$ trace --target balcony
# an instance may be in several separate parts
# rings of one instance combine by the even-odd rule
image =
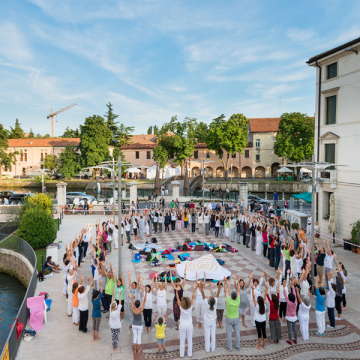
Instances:
[[[327,183],[330,184],[330,187],[335,189],[337,184],[337,170],[323,170],[319,172],[319,176],[321,179],[323,183]]]

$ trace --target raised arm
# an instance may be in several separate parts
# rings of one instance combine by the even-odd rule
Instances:
[[[172,274],[172,270],[170,267],[170,277],[171,285],[172,285],[175,290],[176,288],[176,287],[173,281]],[[165,279],[167,277],[165,274]]]
[[[155,276],[155,283],[156,291],[160,290],[159,289],[157,277],[158,275],[156,271]],[[166,280],[166,275],[165,278]]]
[[[257,304],[254,292],[255,287],[253,284],[251,288],[252,290],[252,297],[255,308],[257,305]]]
[[[300,297],[300,293],[299,290],[300,292],[299,288],[296,288],[296,293],[299,304],[303,303],[302,302],[301,295]]]
[[[200,290],[202,294],[203,299],[205,300],[206,298],[204,291],[204,287],[200,285]]]
[[[193,293],[192,294],[191,305],[193,305],[195,296],[195,293],[196,289],[194,285]]]
[[[143,312],[146,301],[147,292],[145,292],[145,294],[142,305],[140,310],[141,314]]]
[[[186,280],[186,267],[185,265],[184,274],[184,279],[182,285],[183,290],[185,288]]]
[[[225,276],[223,282],[224,280],[224,287],[225,297],[227,297],[227,289],[226,282],[226,278]]]
[[[181,305],[179,298],[178,292],[175,288],[175,291],[177,302],[180,309]]]
[[[131,283],[130,270],[128,270],[128,277],[129,285],[129,289],[131,289]]]

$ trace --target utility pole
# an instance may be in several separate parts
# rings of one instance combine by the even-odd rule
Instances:
[[[121,270],[122,246],[121,232],[122,230],[122,217],[121,196],[121,168],[122,166],[121,161],[121,157],[119,154],[118,159],[118,165],[117,163],[118,169],[118,227],[119,227],[118,231],[120,235],[120,242],[118,248],[118,278],[121,278]],[[125,235],[125,231],[123,231],[123,235]],[[114,184],[114,190],[115,188],[115,182]]]

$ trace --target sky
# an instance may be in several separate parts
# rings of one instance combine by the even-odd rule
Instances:
[[[300,1],[282,0],[193,1],[137,0],[126,1],[110,0],[13,0],[0,2],[0,121],[7,129],[18,118],[25,132],[32,130],[43,135],[51,131],[50,121],[46,118],[52,108],[56,111],[76,102],[76,106],[55,117],[55,136],[61,136],[66,127],[75,128],[84,123],[86,116],[106,114],[106,103],[111,102],[115,113],[120,115],[119,120],[127,126],[135,126],[135,134],[146,133],[150,125],[161,125],[176,114],[180,120],[187,116],[209,123],[222,113],[229,117],[234,113],[241,113],[248,117],[277,117],[286,112],[300,112],[313,116],[315,111],[315,69],[305,64],[309,58],[360,36],[360,0],[304,0]]]

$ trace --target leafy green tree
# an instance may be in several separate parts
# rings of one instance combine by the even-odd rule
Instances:
[[[44,160],[44,165],[45,169],[51,170],[50,171],[52,175],[54,169],[57,167],[59,159],[55,155],[49,154]]]
[[[51,138],[50,134],[46,134],[41,138]]]
[[[206,138],[208,130],[208,126],[206,123],[202,122],[201,122],[197,124],[195,131],[195,136],[198,144],[199,143],[205,143]]]
[[[93,115],[93,116],[86,118],[84,125],[80,125],[80,140],[79,149],[81,153],[81,163],[82,167],[88,167],[97,165],[102,162],[110,159],[109,148],[109,142],[112,135],[111,130],[107,126],[105,122],[103,117],[97,115]],[[96,169],[93,172],[93,179],[95,179],[96,173]]]
[[[303,114],[296,112],[291,113],[285,113],[281,115],[278,132],[275,138],[274,147],[274,154],[280,157],[285,157],[292,162],[299,162],[307,159],[311,159],[314,149],[315,123],[315,119],[306,115],[308,114]],[[299,174],[299,168],[298,170],[298,176]]]
[[[60,137],[65,138],[78,138],[80,137],[80,133],[78,128],[74,129],[69,129],[71,128],[67,127],[64,132],[62,136]]]
[[[158,135],[159,131],[159,129],[157,125],[154,125],[153,131],[154,135]]]
[[[35,137],[36,139],[40,139],[43,138],[41,134],[38,133]]]
[[[159,162],[159,168],[164,168],[166,165],[168,161],[168,154],[167,149],[160,145],[156,147],[155,147],[153,151],[153,158],[154,160]]]
[[[221,157],[225,173],[225,180],[228,180],[230,154],[234,155],[237,151],[243,153],[243,149],[248,145],[247,137],[248,133],[248,119],[242,114],[234,114],[226,121],[224,114],[212,120],[205,141],[209,150],[214,150],[217,156]]]
[[[105,105],[107,106],[108,110],[106,114],[104,116],[106,119],[106,125],[111,132],[112,135],[110,141],[109,140],[109,145],[114,146],[116,146],[116,141],[114,140],[118,135],[118,122],[114,121],[120,116],[118,115],[113,113],[113,106],[109,101],[109,103]]]
[[[150,126],[148,129],[147,134],[152,134],[152,128],[154,127]]]
[[[31,127],[30,130],[30,131],[28,135],[28,138],[32,139],[35,138],[35,134],[33,132]]]
[[[79,173],[81,169],[80,160],[80,155],[73,146],[69,143],[68,143],[65,149],[60,153],[59,158],[59,162],[57,170],[57,172],[68,179],[70,179]]]
[[[9,146],[8,143],[8,133],[4,128],[2,124],[0,124],[0,182],[2,179],[2,166],[4,166],[6,170],[10,169],[11,164],[16,164],[16,155],[20,153],[16,151],[14,152],[9,152],[7,151]]]
[[[24,138],[24,132],[20,125],[19,121],[16,117],[15,126],[16,127],[10,127],[9,136],[10,139],[19,139]]]
[[[33,207],[38,205],[47,213],[51,215],[52,213],[53,200],[52,199],[48,194],[38,193],[34,196],[30,197],[25,201],[24,202],[22,206],[23,206],[25,210],[24,212],[26,212],[26,208],[29,207]],[[29,204],[24,204],[27,202]]]

